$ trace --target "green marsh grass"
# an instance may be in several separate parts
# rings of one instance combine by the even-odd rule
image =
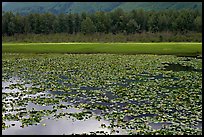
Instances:
[[[94,53],[92,54],[99,53],[122,54],[149,54],[170,55],[197,55],[202,54],[202,43],[181,43],[177,42],[179,43],[3,43],[2,45],[2,49],[3,53],[81,53],[85,54],[87,53],[89,54]]]

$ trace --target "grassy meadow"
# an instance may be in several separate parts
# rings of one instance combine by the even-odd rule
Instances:
[[[169,55],[198,55],[202,53],[202,43],[185,43],[179,42],[171,43],[165,42],[167,43],[3,43],[2,45],[2,49],[3,53],[85,53],[83,54],[88,53],[88,54],[93,53],[101,53],[120,54],[148,54]]]

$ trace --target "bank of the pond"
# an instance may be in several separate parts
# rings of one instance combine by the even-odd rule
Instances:
[[[89,53],[87,54],[96,53],[101,53],[122,54],[150,54],[171,55],[197,55],[202,54],[202,43],[179,43],[181,42],[175,43],[176,42],[172,43],[3,43],[2,45],[2,49],[3,53],[84,53],[82,54]]]

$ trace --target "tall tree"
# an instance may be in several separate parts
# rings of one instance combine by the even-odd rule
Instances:
[[[76,33],[80,32],[81,22],[81,20],[79,14],[74,14],[73,17],[74,21],[73,25],[74,23],[74,28],[73,26],[74,30],[74,33]]]
[[[140,30],[140,26],[134,19],[130,19],[128,23],[127,24],[127,31],[126,29],[127,33],[127,34],[132,33],[139,32]]]
[[[63,33],[61,32],[65,33],[68,32],[68,26],[67,28],[68,24],[67,26],[66,15],[64,14],[59,14],[58,19],[58,32],[59,32]]]
[[[73,34],[74,29],[73,26],[74,28],[74,23],[73,19],[74,19],[72,14],[68,14],[67,17],[68,33],[71,34]]]
[[[86,17],[86,19],[82,21],[81,26],[81,30],[83,33],[84,34],[91,34],[95,32],[96,30],[95,26],[93,22],[90,18],[91,17]]]
[[[202,32],[202,16],[197,16],[194,21],[194,25],[195,31],[200,32]]]
[[[157,32],[158,32],[159,28],[158,27],[158,15],[154,12],[152,12],[149,17],[148,24],[148,30],[154,33]]]
[[[97,32],[101,32],[99,33],[105,32],[106,29],[105,26],[106,28],[105,23],[105,17],[104,12],[97,12],[95,13],[95,17],[96,23],[95,24]]]

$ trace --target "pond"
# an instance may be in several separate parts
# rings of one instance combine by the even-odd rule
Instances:
[[[137,134],[141,135],[156,134],[202,134],[202,61],[200,58],[180,57],[169,55],[126,55],[104,54],[41,54],[39,57],[38,54],[11,54],[3,53],[2,58],[2,134],[6,135],[11,134],[17,134],[21,135],[26,134],[37,134],[41,135],[66,134],[103,134],[114,135]]]

